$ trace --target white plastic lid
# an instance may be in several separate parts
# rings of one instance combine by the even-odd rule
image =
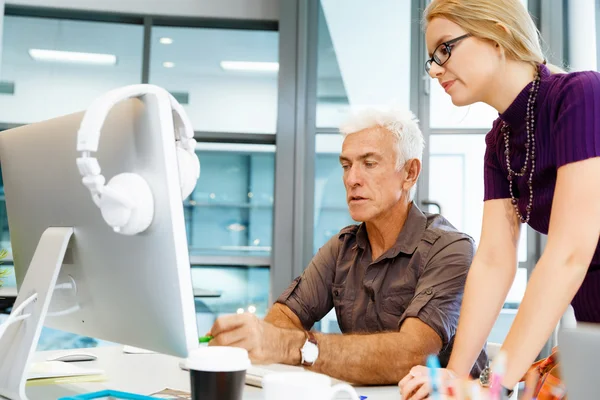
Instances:
[[[191,370],[213,372],[229,372],[247,370],[251,364],[247,350],[235,347],[215,346],[199,347],[191,351],[185,362],[187,369]]]

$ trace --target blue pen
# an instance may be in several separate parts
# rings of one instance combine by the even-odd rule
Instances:
[[[430,355],[427,359],[427,366],[429,370],[432,392],[432,396],[433,400],[441,400],[441,381],[439,371],[441,367],[438,357],[435,355]]]

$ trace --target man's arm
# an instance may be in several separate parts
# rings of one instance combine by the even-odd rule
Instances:
[[[428,354],[438,354],[442,347],[442,341],[440,337],[434,330],[417,318],[408,318],[403,324],[399,332],[389,332],[359,335],[347,335],[315,334],[319,347],[319,356],[315,364],[308,369],[312,371],[326,374],[334,378],[358,384],[373,385],[395,384],[416,365],[424,365]]]
[[[294,329],[303,330],[302,323],[296,314],[286,305],[279,303],[275,303],[267,315],[264,319],[264,321],[273,325],[280,328],[290,329]]]
[[[352,335],[316,334],[320,352],[316,363],[309,370],[326,374],[334,378],[358,384],[373,385],[396,384],[413,366],[424,364],[428,354],[438,354],[442,346],[442,339],[434,330],[417,318],[408,318],[403,324],[399,332],[387,332],[374,334]],[[304,332],[296,328],[290,329],[276,327],[249,314],[227,316],[219,318],[211,330],[215,338],[209,345],[234,346],[248,349],[253,362],[261,364],[281,363],[292,365],[299,365],[301,361],[300,350],[306,339]]]

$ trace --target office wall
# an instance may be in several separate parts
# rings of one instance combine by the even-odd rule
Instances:
[[[220,0],[216,1],[194,0],[8,0],[6,4],[22,6],[45,7],[91,11],[127,13],[150,15],[197,17],[245,19],[279,20],[279,0]]]

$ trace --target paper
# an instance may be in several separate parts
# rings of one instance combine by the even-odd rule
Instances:
[[[28,380],[52,378],[68,377],[90,375],[100,375],[104,374],[104,370],[95,368],[88,368],[79,366],[72,363],[68,363],[60,361],[46,361],[40,362],[32,363],[28,372],[27,377]]]
[[[103,382],[108,380],[107,375],[83,375],[81,376],[62,377],[54,378],[48,378],[28,380],[26,384],[27,387],[32,386],[55,385],[76,384],[80,383],[99,382]]]
[[[172,400],[191,400],[191,393],[172,389],[167,388],[161,391],[150,395],[152,397],[163,399]]]

